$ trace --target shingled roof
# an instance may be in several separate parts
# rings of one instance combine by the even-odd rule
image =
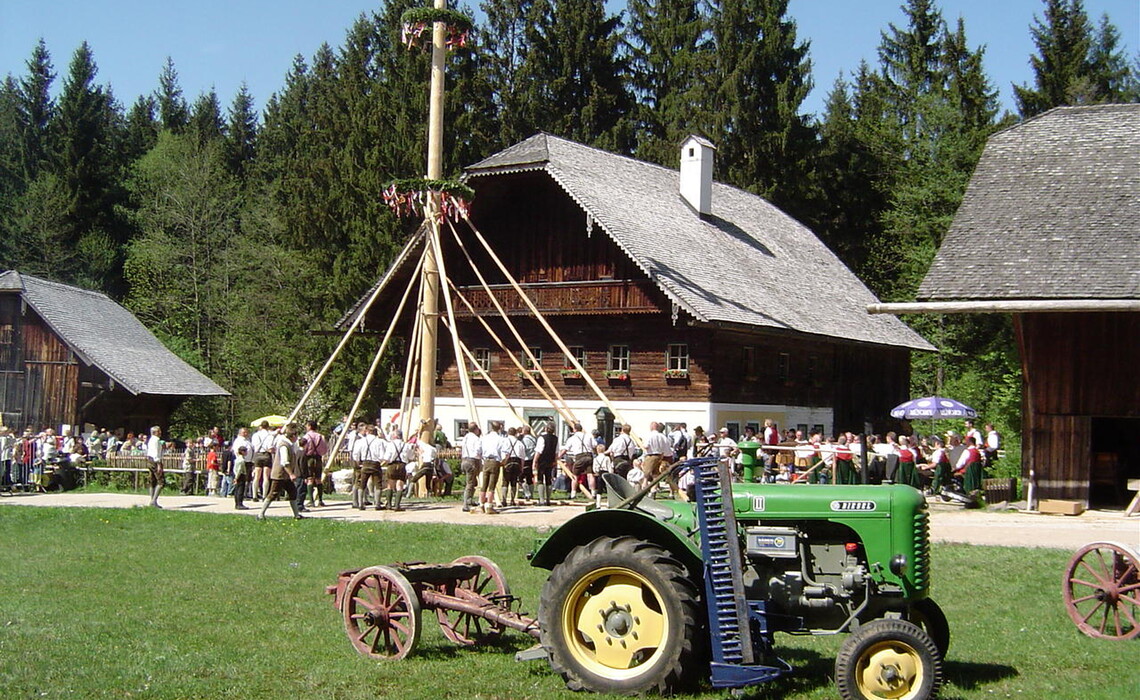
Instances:
[[[645,273],[673,301],[700,322],[738,324],[773,328],[870,343],[932,350],[933,346],[895,317],[869,315],[863,310],[877,299],[810,230],[760,197],[721,183],[714,183],[711,216],[699,216],[679,194],[679,171],[592,148],[547,134],[538,134],[468,167],[468,179],[530,170],[547,172]]]
[[[25,301],[66,345],[87,364],[94,365],[131,394],[186,396],[224,396],[230,394],[167,349],[133,314],[103,294],[43,279],[9,270],[0,274],[0,293],[20,292]]]
[[[989,300],[1140,299],[1140,104],[1060,107],[991,136],[970,182],[962,204],[917,295],[926,300]]]

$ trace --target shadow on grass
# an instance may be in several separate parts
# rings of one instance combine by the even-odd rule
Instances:
[[[531,637],[513,633],[509,631],[502,635],[484,640],[472,646],[465,646],[445,641],[434,642],[430,641],[421,643],[415,651],[415,657],[432,660],[450,660],[455,659],[457,655],[476,654],[508,655],[512,657],[516,653],[532,646],[536,642]],[[425,625],[430,622],[425,618]]]
[[[761,685],[746,688],[742,697],[756,700],[782,698],[793,693],[807,693],[819,688],[831,685],[833,681],[834,665],[834,657],[825,656],[813,650],[786,647],[776,649],[776,654],[794,668],[791,672],[780,678]]]
[[[974,663],[947,661],[943,663],[944,671],[944,679],[952,683],[955,687],[968,690],[972,690],[984,685],[1006,679],[1019,676],[1017,669],[1006,665],[998,664]]]

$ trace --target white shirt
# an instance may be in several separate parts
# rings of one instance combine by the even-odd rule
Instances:
[[[437,453],[435,446],[429,443],[424,443],[422,442],[417,444],[418,456],[419,462],[422,464],[432,464],[435,462]]]
[[[987,434],[985,442],[985,448],[992,451],[1000,448],[1000,437],[996,430],[992,430]]]
[[[163,456],[164,448],[164,444],[161,438],[152,434],[147,440],[146,455],[148,460],[155,462],[160,462]]]
[[[251,443],[248,437],[239,435],[233,439],[234,440],[231,446],[231,450],[235,457],[237,457],[239,452],[239,448],[244,446],[246,449],[246,453],[244,458],[248,461],[251,459],[254,451]]]
[[[737,448],[737,442],[727,435],[724,435],[716,444],[719,454],[721,458],[729,458]]]
[[[272,452],[275,444],[275,435],[266,429],[260,429],[253,435],[252,442],[254,452]]]
[[[563,449],[568,457],[574,457],[582,453],[587,452],[586,438],[582,432],[574,432],[568,437]]]
[[[386,457],[388,442],[377,436],[368,434],[361,436],[355,443],[352,455],[355,460],[359,462],[369,461],[370,462],[378,462],[388,461]]]
[[[634,445],[632,439],[628,434],[623,433],[616,437],[608,448],[607,453],[614,457],[625,457],[632,460],[634,449]]]
[[[506,454],[507,458],[513,457],[525,462],[526,458],[526,449],[523,443],[515,437],[509,435],[504,441],[506,445]]]
[[[503,457],[505,439],[498,433],[490,431],[484,434],[480,440],[482,458],[498,461],[502,461]]]
[[[466,459],[481,459],[483,454],[482,449],[482,445],[480,437],[473,432],[468,432],[464,437],[461,444],[461,458]]]
[[[671,455],[673,450],[672,445],[667,437],[658,431],[650,431],[645,441],[644,449],[647,455]]]

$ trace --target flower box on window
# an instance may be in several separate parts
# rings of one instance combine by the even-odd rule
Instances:
[[[528,375],[534,377],[538,379],[542,379],[542,374],[540,370],[536,369],[529,369],[525,371],[517,371],[516,374],[520,379],[525,379]]]
[[[665,379],[689,379],[689,369],[663,369],[663,375]]]
[[[487,371],[482,369],[468,370],[468,377],[476,380],[487,381]]]
[[[611,381],[629,381],[629,374],[628,370],[608,370],[604,373],[606,378]]]
[[[582,379],[582,373],[578,369],[570,368],[566,368],[561,370],[560,371],[561,377],[565,379]]]

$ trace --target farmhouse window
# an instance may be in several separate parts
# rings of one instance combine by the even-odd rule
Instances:
[[[485,372],[489,372],[491,365],[491,356],[489,348],[475,348],[473,352],[476,368]]]
[[[608,358],[608,369],[611,371],[621,371],[628,372],[630,356],[629,351],[629,346],[623,345],[614,345],[609,347]]]
[[[569,358],[573,357],[582,367],[586,367],[587,363],[587,356],[585,348],[582,346],[571,346],[568,348],[570,351],[570,356],[567,356],[564,360],[564,369],[574,369],[574,365]]]
[[[520,356],[520,360],[523,366],[528,370],[537,370],[542,363],[542,350],[538,347],[528,347],[530,357],[527,352],[521,352]]]
[[[687,344],[680,343],[678,344],[669,344],[667,352],[667,362],[666,369],[674,371],[680,371],[687,372],[689,369],[689,353]]]

